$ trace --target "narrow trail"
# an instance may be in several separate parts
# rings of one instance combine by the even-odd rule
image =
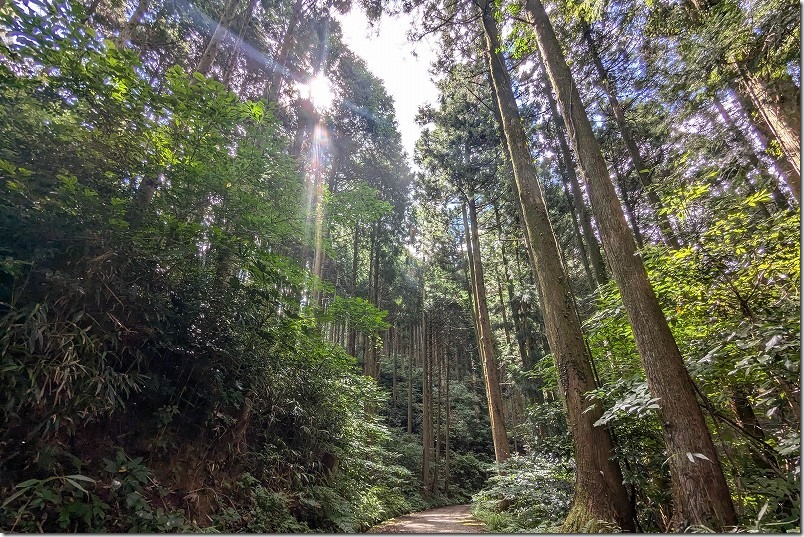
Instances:
[[[424,533],[428,534],[437,533],[487,533],[486,525],[473,517],[470,512],[471,505],[455,505],[413,513],[388,520],[369,529],[367,533]]]

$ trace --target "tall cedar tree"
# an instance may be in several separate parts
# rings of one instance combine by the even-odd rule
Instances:
[[[612,460],[614,446],[608,429],[593,426],[602,413],[599,407],[585,413],[588,404],[583,395],[594,388],[593,374],[579,319],[552,228],[511,85],[500,50],[500,42],[492,4],[485,2],[481,4],[483,29],[486,39],[486,51],[492,76],[494,92],[500,109],[506,143],[513,166],[515,184],[524,218],[526,235],[541,293],[546,333],[559,373],[562,394],[566,403],[568,424],[572,434],[576,467],[575,495],[572,508],[564,523],[563,531],[577,531],[598,520],[613,522],[626,531],[634,531],[634,514],[624,485],[621,471],[616,461]]]
[[[526,8],[531,17],[539,49],[558,100],[564,121],[588,187],[591,202],[614,278],[619,287],[652,395],[659,399],[659,414],[669,459],[674,507],[673,524],[678,530],[696,524],[719,530],[736,524],[736,516],[727,484],[705,420],[696,398],[695,388],[653,290],[620,206],[599,146],[551,23],[540,0],[527,0]]]

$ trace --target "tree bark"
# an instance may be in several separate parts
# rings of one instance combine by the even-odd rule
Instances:
[[[420,336],[421,341],[420,352],[422,363],[422,447],[423,451],[422,464],[422,478],[424,493],[429,494],[431,481],[430,480],[431,447],[432,445],[432,424],[431,363],[427,342],[427,338],[429,334],[425,315],[423,311],[422,314]]]
[[[499,463],[508,458],[510,454],[503,414],[503,405],[499,379],[499,368],[494,347],[487,302],[483,267],[480,258],[480,250],[476,208],[474,196],[470,195],[466,203],[468,210],[469,228],[466,233],[471,245],[471,265],[473,269],[473,276],[472,287],[474,291],[477,313],[477,327],[479,331],[481,358],[485,379],[486,392],[491,429],[495,452],[495,459]]]
[[[238,35],[224,70],[222,78],[222,83],[230,88],[230,79],[237,65],[237,62],[244,39],[245,33],[251,21],[258,0],[250,0],[244,13],[240,25]]]
[[[744,98],[735,83],[732,88],[732,93],[736,105],[736,109],[742,116],[746,118],[750,125],[754,127],[752,130],[757,137],[763,150],[774,162],[774,166],[782,179],[790,189],[791,193],[795,193],[796,188],[800,189],[800,171],[795,168],[783,154],[781,157],[773,156],[770,151],[770,138],[775,137],[765,122],[757,122],[753,120],[752,115],[753,105]],[[794,195],[796,203],[800,203],[800,197]]]
[[[582,21],[582,32],[591,54],[592,59],[610,106],[613,112],[623,141],[627,149],[636,173],[643,187],[654,213],[657,224],[665,244],[673,248],[678,248],[680,244],[671,224],[667,217],[663,212],[663,205],[652,184],[651,173],[642,157],[634,139],[630,126],[626,120],[624,110],[616,94],[616,84],[604,66],[591,33],[591,29],[586,22]]]
[[[651,286],[627,225],[586,112],[547,14],[540,0],[527,0],[526,8],[531,16],[539,50],[544,61],[578,160],[589,186],[590,197],[614,279],[619,286],[652,396],[659,398],[659,415],[669,459],[675,508],[674,526],[680,530],[692,524],[704,525],[717,531],[736,524],[736,516],[724,475],[702,412],[697,402],[694,386]]]
[[[795,173],[786,174],[785,178],[795,197],[798,201],[801,196],[800,173],[800,134],[801,126],[800,121],[799,92],[791,80],[784,79],[777,82],[777,86],[781,86],[780,91],[772,92],[767,83],[741,66],[740,71],[741,77],[740,84],[779,143],[783,155]]]
[[[303,0],[296,0],[292,9],[288,26],[283,36],[282,40],[268,84],[266,88],[266,97],[269,102],[277,102],[283,84],[285,71],[287,71],[287,62],[291,48],[296,38],[296,28],[300,20],[303,3]]]
[[[413,372],[413,354],[415,346],[415,323],[411,325],[409,336],[410,336],[408,348],[407,388],[407,433],[410,435],[413,431],[413,398],[412,394]]]
[[[486,40],[486,49],[496,97],[503,121],[504,136],[513,165],[515,185],[524,220],[525,233],[539,286],[547,336],[559,374],[559,380],[567,411],[567,421],[572,435],[576,466],[575,495],[573,505],[564,525],[564,531],[576,531],[598,520],[613,522],[625,530],[635,530],[634,517],[618,464],[611,459],[614,454],[612,439],[607,429],[592,425],[603,414],[599,406],[585,413],[588,403],[583,394],[595,387],[590,362],[573,299],[560,259],[560,255],[527,141],[504,61],[499,51],[500,42],[492,5],[486,2],[482,6],[482,22]]]
[[[140,0],[131,16],[121,29],[117,42],[122,45],[130,40],[134,31],[139,24],[143,16],[148,9],[150,0]]]
[[[234,19],[236,10],[240,0],[228,0],[218,24],[203,53],[195,70],[202,74],[207,75],[216,59],[217,53],[229,27]]]

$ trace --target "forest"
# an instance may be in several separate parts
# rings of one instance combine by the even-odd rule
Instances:
[[[491,532],[800,532],[801,487],[800,419],[800,4],[787,0],[52,0],[0,0],[0,532],[359,533],[401,514],[466,503]],[[439,56],[429,68],[440,95],[414,117],[421,130],[412,155],[403,148],[395,104],[383,82],[345,42],[339,16],[358,10],[374,22],[398,14],[412,15],[409,39],[436,38]]]

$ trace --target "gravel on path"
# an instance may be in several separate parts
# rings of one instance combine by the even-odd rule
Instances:
[[[366,533],[424,533],[428,534],[443,533],[488,533],[485,525],[470,514],[471,505],[455,505],[413,513],[388,520],[369,529]]]

